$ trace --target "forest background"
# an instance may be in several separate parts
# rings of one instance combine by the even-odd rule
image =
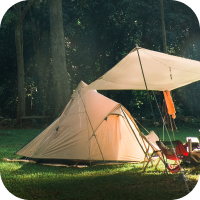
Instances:
[[[70,0],[66,1],[54,0],[31,0],[28,2],[21,2],[12,7],[7,11],[2,20],[0,30],[0,116],[7,121],[2,120],[3,123],[8,123],[25,115],[50,116],[53,121],[60,113],[69,100],[70,96],[81,80],[88,84],[97,79],[115,65],[137,45],[141,47],[157,51],[164,52],[162,32],[162,26],[160,0],[103,0],[99,1],[95,0]],[[184,57],[200,61],[200,32],[198,19],[192,10],[182,3],[170,0],[163,0],[167,48],[167,53],[173,55]],[[176,122],[184,123],[187,122],[192,125],[200,123],[200,104],[197,102],[200,97],[199,91],[200,87],[200,82],[196,82],[187,86],[174,90],[172,94],[177,113]],[[147,96],[146,91],[138,91],[125,90],[121,91],[99,91],[100,93],[120,103],[126,107],[135,118],[142,119],[151,119],[152,117]],[[19,71],[19,58],[17,45],[22,46],[23,64],[23,75]],[[159,104],[162,104],[162,92],[155,93]],[[24,107],[21,112],[19,102],[23,102],[20,98],[24,95]],[[159,117],[159,112],[154,100],[153,105],[157,117]],[[19,76],[24,76],[23,84],[19,86]],[[151,94],[152,101],[155,97]],[[20,38],[16,37],[19,32]],[[54,57],[57,53],[59,58]],[[20,33],[20,25],[22,30]],[[19,90],[19,87],[24,88]]]

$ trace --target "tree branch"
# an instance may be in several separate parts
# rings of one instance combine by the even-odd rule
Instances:
[[[33,4],[38,0],[29,0],[27,4],[23,10],[20,16],[17,17],[19,17],[17,21],[17,25],[23,22],[23,20],[31,6],[33,5],[31,4]]]
[[[16,16],[17,16],[17,11],[16,4],[13,4],[13,8]],[[19,2],[18,1],[18,3],[19,3]]]

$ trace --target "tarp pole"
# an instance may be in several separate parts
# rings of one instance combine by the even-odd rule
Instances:
[[[155,125],[156,125],[156,121],[155,116],[153,109],[153,107],[151,101],[149,92],[146,81],[142,65],[138,49],[138,45],[136,45],[136,48],[138,56],[141,69],[143,77],[143,78],[145,85],[147,93],[147,94],[149,101],[151,109],[151,111],[153,115]],[[157,129],[157,125],[156,127],[156,131],[158,134],[159,142],[160,140],[159,133]],[[165,164],[165,169],[167,173],[167,171],[166,166]],[[164,159],[163,151],[162,154],[162,155]]]
[[[156,121],[155,116],[153,109],[153,107],[151,101],[149,92],[146,81],[143,69],[140,57],[138,49],[138,45],[136,45],[136,48],[138,56],[141,69],[143,77],[143,78],[145,85],[147,93],[147,94],[149,101],[151,109],[151,113],[152,112],[155,125],[156,125]],[[159,132],[158,135],[159,137]]]

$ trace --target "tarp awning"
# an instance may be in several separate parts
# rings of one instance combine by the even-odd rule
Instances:
[[[142,66],[148,89],[149,90],[162,91],[169,90],[169,91],[186,85],[196,81],[200,80],[200,62],[193,60],[175,56],[142,48],[138,47],[134,49],[118,63],[111,69],[106,73],[95,81],[86,87],[84,88],[88,90],[94,89],[99,90],[146,90],[139,60],[138,53],[140,57]]]

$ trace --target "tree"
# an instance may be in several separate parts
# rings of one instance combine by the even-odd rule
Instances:
[[[18,122],[19,118],[25,115],[25,96],[24,77],[24,68],[23,49],[23,21],[27,13],[31,6],[36,0],[30,0],[26,5],[22,11],[22,4],[20,3],[16,4],[15,7],[15,11],[17,18],[16,24],[15,27],[15,37],[16,53],[17,57],[18,75],[18,111],[16,124]]]
[[[138,44],[139,46],[156,51],[163,51],[162,26],[160,0],[155,1],[153,0],[125,0],[121,1],[109,0],[94,1],[90,0],[85,0],[63,1],[62,5],[58,8],[58,1],[52,2],[48,0],[43,0],[35,3],[28,12],[23,21],[23,46],[24,50],[23,54],[24,60],[25,86],[21,86],[20,92],[25,90],[32,82],[32,86],[38,90],[33,93],[32,99],[33,105],[32,114],[37,115],[45,114],[53,117],[54,105],[60,107],[55,113],[56,117],[66,103],[59,105],[65,98],[67,103],[67,97],[62,97],[69,88],[65,86],[70,82],[70,93],[75,89],[78,83],[82,80],[89,84],[98,78],[112,67],[119,61]],[[163,0],[165,13],[165,23],[168,53],[193,59],[199,59],[198,52],[200,48],[199,31],[199,24],[193,12],[181,3],[171,0]],[[15,7],[11,7],[3,19],[3,25],[0,29],[0,61],[1,65],[0,70],[0,115],[11,117],[12,110],[16,111],[17,97],[17,66],[16,52],[14,43],[14,25],[16,18],[13,12]],[[140,113],[143,117],[148,109],[145,109],[146,101],[146,96],[143,92],[133,91],[102,91],[103,94],[123,104],[130,111],[134,113]],[[21,3],[20,16],[21,16],[28,2]],[[26,100],[31,98],[27,92],[26,93]],[[50,6],[54,10],[54,14],[50,12]],[[64,37],[61,33],[64,26]],[[58,25],[63,20],[63,26]],[[51,14],[51,28],[50,25],[50,14]],[[52,39],[52,51],[50,45]],[[64,51],[61,45],[65,45]],[[14,112],[14,118],[16,118],[16,112]],[[60,15],[58,9],[62,10]],[[50,37],[50,27],[51,29],[51,40]],[[63,51],[61,56],[59,51]],[[180,102],[180,97],[176,102]]]
[[[52,67],[50,63],[51,54],[50,43],[50,33],[49,10],[49,1],[43,1],[37,3],[31,7],[29,14],[29,19],[27,15],[25,29],[29,30],[25,32],[30,34],[31,38],[24,48],[29,49],[29,53],[27,50],[26,53],[27,57],[29,57],[27,66],[28,70],[25,70],[26,74],[32,82],[36,89],[33,96],[29,95],[29,108],[30,106],[30,98],[34,102],[33,106],[31,110],[33,115],[51,115],[50,110],[51,108],[53,111],[53,106],[48,104],[51,102],[51,98],[48,98],[48,95],[52,93],[51,88],[53,87],[48,83],[52,84],[51,81],[52,79],[50,77],[52,73]],[[31,45],[34,48],[30,48]],[[26,99],[27,101],[27,94]],[[30,88],[30,83],[29,86]]]
[[[167,53],[167,46],[166,33],[165,26],[164,11],[163,0],[160,0],[160,5],[161,17],[162,27],[162,31],[163,45],[163,52],[166,53]]]
[[[53,88],[53,92],[52,99],[54,96],[55,100],[55,116],[57,116],[61,111],[69,100],[70,96],[70,89],[69,80],[66,63],[65,48],[65,42],[63,25],[62,10],[62,4],[61,0],[50,0],[49,4],[50,8],[50,30],[51,44],[52,54],[53,76],[53,80],[54,84]]]

